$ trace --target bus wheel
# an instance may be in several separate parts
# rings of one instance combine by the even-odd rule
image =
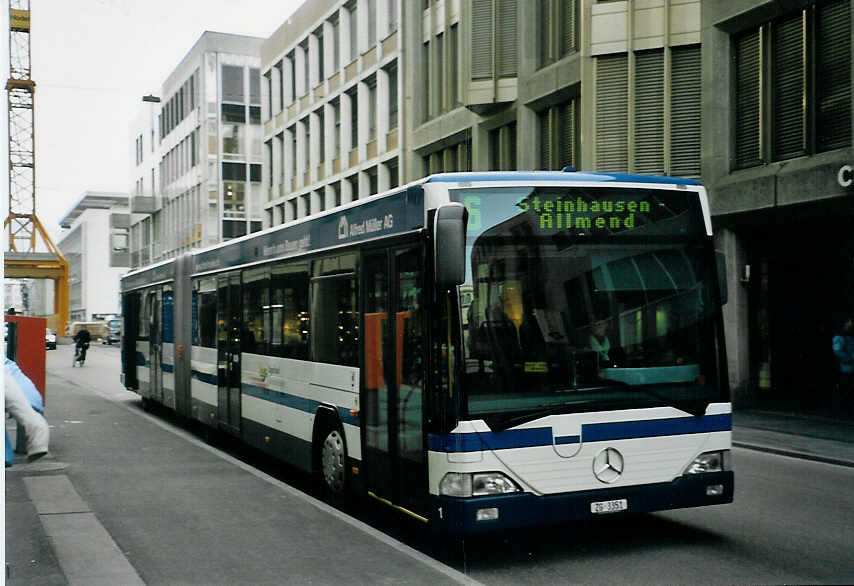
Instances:
[[[347,458],[343,435],[339,429],[331,429],[326,435],[321,448],[320,464],[324,491],[336,499],[342,497],[346,489],[346,462]]]

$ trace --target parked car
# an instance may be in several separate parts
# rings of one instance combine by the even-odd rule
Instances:
[[[111,345],[114,343],[119,343],[121,339],[120,333],[121,329],[121,318],[115,318],[107,321],[107,332],[101,339],[102,344],[107,344]]]
[[[51,329],[47,328],[45,333],[46,349],[49,350],[55,350],[57,346],[55,333]]]

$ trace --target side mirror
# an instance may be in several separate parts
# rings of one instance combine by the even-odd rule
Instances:
[[[434,262],[436,274],[436,281],[439,286],[444,288],[462,284],[465,279],[465,242],[468,213],[465,207],[459,203],[450,203],[440,206],[437,210],[434,223]]]
[[[721,305],[725,305],[728,300],[728,286],[727,281],[726,258],[724,253],[720,251],[715,251],[715,256],[720,292],[720,299]]]

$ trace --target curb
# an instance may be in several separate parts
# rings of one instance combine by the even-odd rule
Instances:
[[[848,467],[854,468],[854,461],[847,460],[791,450],[789,450],[736,441],[732,441],[733,446],[747,449],[795,458]]]

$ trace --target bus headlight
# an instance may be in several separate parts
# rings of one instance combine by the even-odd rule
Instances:
[[[516,483],[504,474],[499,472],[477,473],[460,473],[450,472],[445,475],[440,483],[439,490],[442,496],[462,497],[481,496],[505,494],[521,491]]]
[[[713,472],[722,472],[730,469],[729,461],[730,457],[730,450],[717,450],[701,454],[685,469],[684,474],[695,474]]]

